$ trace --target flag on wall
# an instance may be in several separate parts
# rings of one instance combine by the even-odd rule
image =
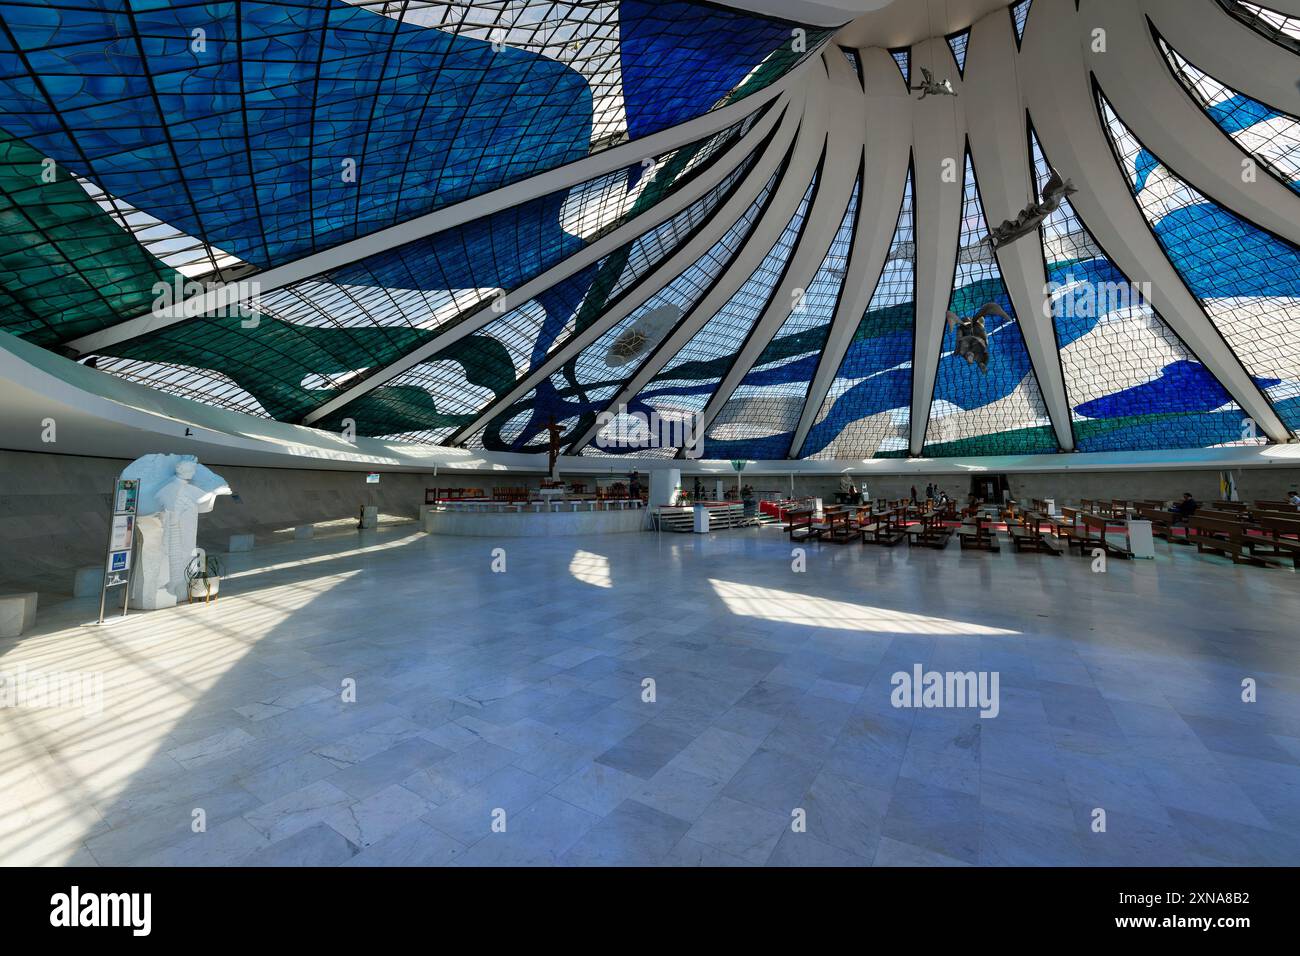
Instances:
[[[1229,471],[1221,471],[1219,476],[1220,492],[1220,500],[1225,501],[1237,501],[1239,500],[1235,476]]]

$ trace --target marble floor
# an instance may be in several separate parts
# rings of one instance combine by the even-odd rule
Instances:
[[[1114,562],[1097,574],[1086,559],[916,550],[809,544],[805,571],[794,570],[790,543],[774,528],[704,535],[632,534],[551,540],[434,538],[400,523],[369,532],[341,531],[232,556],[218,603],[133,615],[108,627],[88,626],[94,602],[78,601],[45,608],[33,633],[0,643],[0,670],[28,694],[23,706],[0,707],[0,863],[60,865],[709,865],[1300,864],[1300,581],[1289,571],[1251,569],[1163,544],[1155,562]],[[891,701],[892,674],[924,670],[997,672],[997,716],[964,707],[896,708]],[[84,696],[36,708],[33,688],[57,675],[82,675]]]

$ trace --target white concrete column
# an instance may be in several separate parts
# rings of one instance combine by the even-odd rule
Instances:
[[[676,494],[681,484],[681,468],[657,468],[650,471],[650,479],[648,507],[668,506],[675,503]]]

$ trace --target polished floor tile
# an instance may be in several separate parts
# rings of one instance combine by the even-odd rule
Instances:
[[[550,866],[555,865],[755,866],[1174,865],[1300,864],[1300,668],[1290,622],[1300,618],[1300,592],[1293,573],[1243,568],[1162,545],[1155,562],[1116,562],[1094,575],[1088,561],[1039,557],[808,545],[806,573],[791,571],[789,541],[772,528],[704,536],[631,534],[557,540],[432,538],[398,523],[374,532],[334,532],[232,556],[219,603],[131,615],[106,627],[86,626],[95,609],[85,600],[47,607],[32,633],[0,643],[0,672],[100,674],[104,690],[95,707],[0,707],[0,863],[138,865]],[[895,685],[917,667],[947,675],[998,673],[997,716],[944,699],[899,707]],[[507,549],[508,572],[492,572],[492,548]],[[1256,703],[1242,701],[1242,679],[1257,683]]]

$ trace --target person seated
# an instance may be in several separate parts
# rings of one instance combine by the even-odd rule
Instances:
[[[1294,506],[1300,506],[1300,490],[1293,488],[1287,493],[1287,501]]]
[[[1175,523],[1180,519],[1185,525],[1190,518],[1200,506],[1190,493],[1184,492],[1181,501],[1174,504],[1170,511],[1175,517]]]

